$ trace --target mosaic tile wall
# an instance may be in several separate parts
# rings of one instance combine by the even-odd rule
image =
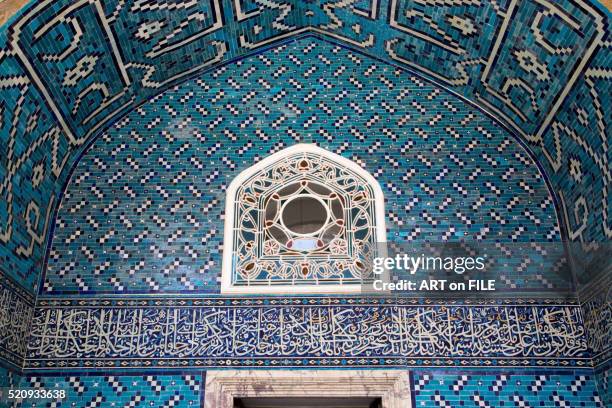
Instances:
[[[598,4],[579,0],[559,2],[507,0],[499,3],[452,2],[439,8],[437,2],[427,1],[417,7],[410,2],[307,2],[233,3],[214,0],[176,4],[172,1],[155,2],[82,0],[77,2],[45,0],[36,2],[5,25],[0,36],[0,86],[4,103],[0,105],[3,158],[0,245],[3,272],[32,290],[42,267],[46,237],[59,190],[66,178],[66,171],[88,140],[127,109],[199,70],[303,31],[319,32],[372,54],[418,70],[459,91],[490,110],[517,130],[540,158],[565,205],[572,241],[610,240],[608,183],[610,179],[608,163],[606,123],[610,115],[602,107],[609,103],[610,72],[608,17]]]
[[[309,37],[218,69],[176,87],[133,111],[100,137],[80,161],[62,201],[42,290],[42,294],[106,292],[173,292],[194,291],[219,292],[225,189],[238,173],[270,153],[299,142],[314,143],[357,162],[377,178],[386,197],[388,241],[405,246],[424,241],[437,242],[464,240],[477,245],[489,240],[502,242],[509,257],[493,246],[485,252],[491,259],[504,258],[495,274],[500,289],[566,291],[570,282],[555,257],[539,262],[522,259],[516,244],[536,245],[558,257],[563,252],[552,198],[534,163],[512,137],[483,114],[444,91],[398,69],[343,48]]]
[[[22,384],[25,379],[19,375],[16,371],[0,366],[0,408],[7,408],[12,406],[14,401],[9,401],[6,392],[11,388],[18,388]]]
[[[607,362],[596,367],[595,372],[595,378],[599,394],[606,407],[612,405],[612,388],[611,386],[612,364],[609,359]]]
[[[28,389],[64,390],[66,398],[35,399],[11,401],[15,407],[46,407],[50,406],[65,407],[139,407],[180,408],[203,407],[200,399],[203,395],[204,373],[200,372],[182,373],[174,373],[170,372],[160,373],[151,372],[142,374],[96,375],[67,375],[44,377],[27,376],[19,384],[19,388]]]
[[[472,407],[476,408],[515,407],[534,408],[543,407],[600,408],[605,406],[597,394],[592,376],[583,371],[555,372],[543,374],[531,372],[511,371],[503,373],[496,373],[468,370],[460,374],[447,371],[410,371],[414,407],[437,408]],[[43,377],[28,376],[22,380],[21,387],[40,387],[65,390],[67,397],[62,400],[26,400],[18,402],[16,407],[46,407],[55,402],[56,406],[91,407],[198,407],[202,406],[205,372],[188,372],[169,375],[150,374],[70,375]]]
[[[611,46],[609,15],[596,3],[580,0],[549,1],[509,0],[494,3],[463,1],[440,4],[434,1],[304,2],[154,1],[38,0],[1,29],[0,40],[0,270],[5,287],[17,283],[31,293],[61,291],[88,292],[91,286],[68,266],[66,287],[60,278],[42,288],[37,287],[61,186],[67,181],[69,169],[91,139],[133,107],[200,70],[305,31],[320,34],[405,67],[415,69],[477,102],[513,128],[535,153],[548,175],[561,203],[562,234],[584,245],[575,258],[590,260],[591,241],[610,241],[610,168],[608,155],[610,110]],[[172,283],[171,290],[214,290],[215,276],[210,272],[217,248],[212,243],[198,274],[177,283],[163,276],[182,269],[181,258],[191,254],[185,246],[169,271],[156,273],[161,284]],[[103,280],[103,291],[127,292],[132,281],[129,268],[116,279]],[[225,134],[236,156],[249,141]],[[321,132],[310,139],[339,150]],[[409,235],[411,223],[394,214],[391,220],[409,222],[397,228]],[[296,106],[285,106],[285,121],[292,122]],[[343,149],[365,162],[362,151],[349,146]],[[524,284],[518,275],[509,277],[507,287]],[[2,315],[8,316],[15,304],[11,294]],[[560,282],[537,278],[540,289]],[[210,185],[221,186],[213,172],[201,175],[210,178]],[[470,228],[470,216],[454,214]],[[490,159],[499,161],[505,155],[491,152]],[[262,130],[247,121],[242,129]],[[204,207],[195,208],[201,217],[208,217]],[[232,160],[238,166],[252,156]],[[467,149],[470,143],[463,138],[457,142]],[[395,165],[386,159],[383,171]],[[116,257],[126,253],[115,245]],[[145,290],[156,290],[154,282],[150,282]],[[373,144],[374,156],[383,149]],[[214,144],[207,151],[217,155]],[[2,345],[13,341],[3,337]],[[418,216],[432,218],[430,212]],[[222,163],[230,170],[233,163]],[[274,89],[275,78],[268,81]],[[597,377],[604,384],[604,374]],[[591,314],[597,319],[606,315]]]
[[[412,388],[415,395],[415,408],[423,407],[432,408],[476,407],[480,408],[497,407],[606,407],[598,394],[592,374],[577,371],[571,374],[563,373],[540,373],[518,372],[499,373],[473,372],[467,371],[461,374],[449,372],[435,372],[418,371],[413,374],[411,381]]]

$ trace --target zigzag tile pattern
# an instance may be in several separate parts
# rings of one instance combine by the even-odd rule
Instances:
[[[542,373],[522,372],[491,373],[466,370],[461,374],[451,371],[417,371],[411,371],[411,387],[413,391],[413,403],[415,408],[444,408],[459,407],[488,408],[509,407],[532,408],[547,407],[598,408],[605,407],[595,390],[595,384],[592,377],[582,371]],[[168,375],[140,375],[121,373],[106,375],[86,375],[72,374],[46,377],[28,376],[21,381],[20,388],[39,387],[66,391],[67,397],[61,400],[24,400],[17,403],[17,407],[77,406],[94,408],[103,406],[168,408],[173,407],[200,407],[204,390],[204,375],[201,371]]]
[[[0,32],[0,138],[2,149],[0,196],[0,270],[31,291],[35,290],[44,259],[47,237],[60,190],[68,175],[68,170],[88,141],[107,125],[137,104],[200,70],[252,50],[239,42],[274,38],[300,27],[301,12],[297,5],[278,3],[242,5],[247,16],[236,9],[236,19],[222,14],[222,10],[233,10],[230,1],[223,5],[217,0],[198,2],[122,0],[105,2],[97,0],[61,1],[48,0],[32,2]],[[253,23],[277,19],[280,12],[285,23],[261,25]]]
[[[304,32],[315,32],[434,79],[473,100],[513,128],[533,150],[549,176],[561,203],[561,217],[567,238],[584,246],[574,254],[577,259],[589,261],[594,242],[611,240],[609,134],[612,67],[609,16],[597,2],[582,0],[504,0],[495,2],[422,0],[320,1],[249,1],[209,0],[182,2],[171,0],[37,0],[0,30],[0,261],[2,280],[11,279],[31,293],[35,293],[61,188],[88,141],[135,106],[201,70]],[[193,285],[195,289],[214,288],[214,274],[207,274]],[[103,290],[115,291],[125,284],[105,281]],[[67,280],[69,290],[84,291],[77,281]],[[605,270],[609,259],[587,270]],[[330,145],[321,134],[319,143]],[[172,283],[176,289],[189,285]],[[593,322],[603,318],[592,314]],[[605,383],[606,373],[598,377]],[[55,287],[64,287],[59,279]]]
[[[149,2],[138,0],[81,0],[77,2],[46,0],[32,3],[2,31],[0,39],[0,89],[4,98],[0,108],[3,153],[1,195],[0,250],[3,272],[33,290],[42,267],[45,243],[60,186],[64,183],[67,169],[88,139],[131,107],[201,69],[298,33],[315,31],[410,68],[414,68],[477,101],[517,130],[537,153],[563,200],[571,240],[586,242],[611,238],[608,185],[610,178],[607,154],[609,113],[603,107],[609,102],[611,73],[609,53],[610,37],[606,15],[596,3],[578,0],[560,2],[507,0],[493,3],[424,1],[418,4],[404,1],[314,2],[235,2],[211,0],[182,3],[168,0]]]
[[[612,404],[612,386],[610,377],[612,369],[612,364],[610,360],[608,362],[599,366],[595,371],[595,377],[597,384],[599,394],[603,402],[608,406]]]
[[[536,242],[548,251],[563,255],[552,199],[535,165],[509,134],[477,110],[444,91],[398,69],[343,48],[308,37],[215,70],[176,87],[135,110],[102,135],[80,161],[61,204],[44,282],[43,293],[205,291],[217,293],[220,274],[225,189],[234,176],[264,156],[298,142],[315,143],[359,163],[376,177],[385,192],[389,242],[399,245],[421,242],[465,241],[474,244],[496,240],[510,255],[504,257],[501,249],[492,247],[487,255],[499,260],[499,288],[557,290],[569,287],[566,276],[554,266],[560,260],[552,255],[540,261],[522,259],[515,245]]]
[[[416,371],[411,380],[416,403],[415,407],[435,408],[468,407],[480,408],[511,407],[531,408],[542,407],[586,407],[597,408],[606,406],[598,394],[593,376],[579,372],[574,374],[556,373],[483,373],[467,371],[463,374],[436,372]]]
[[[27,389],[29,388],[65,391],[65,398],[35,399],[17,401],[16,407],[69,407],[73,406],[90,408],[107,407],[126,407],[188,408],[204,406],[201,402],[201,394],[203,394],[204,376],[202,372],[192,372],[190,373],[167,374],[159,375],[153,374],[133,375],[75,375],[43,377],[30,376],[23,378],[19,387]]]
[[[0,366],[0,387],[11,387],[18,386],[22,380],[22,377],[14,371]],[[0,402],[4,402],[1,398]]]

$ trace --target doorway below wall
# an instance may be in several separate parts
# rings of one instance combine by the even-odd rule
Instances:
[[[382,398],[364,397],[340,398],[336,397],[331,398],[327,397],[316,397],[311,397],[274,398],[264,397],[260,397],[234,398],[234,408],[382,408]]]
[[[301,370],[211,370],[206,372],[206,381],[204,397],[204,408],[325,408],[412,408],[409,378],[409,372],[402,370],[335,370]]]

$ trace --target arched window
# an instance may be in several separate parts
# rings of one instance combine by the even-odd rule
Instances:
[[[384,202],[382,191],[375,179],[366,171],[350,160],[311,144],[298,144],[269,156],[237,176],[230,185],[227,193],[222,280],[222,293],[326,293],[359,291],[362,283],[372,277],[371,260],[385,239]]]

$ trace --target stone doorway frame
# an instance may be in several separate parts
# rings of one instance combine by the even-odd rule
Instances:
[[[352,370],[348,369],[342,370],[333,369],[325,370],[301,370],[210,370],[206,372],[204,408],[233,408],[233,399],[249,397],[305,397],[314,395],[318,396],[341,397],[376,397],[382,399],[383,408],[412,408],[412,403],[410,390],[409,373],[405,370]]]

